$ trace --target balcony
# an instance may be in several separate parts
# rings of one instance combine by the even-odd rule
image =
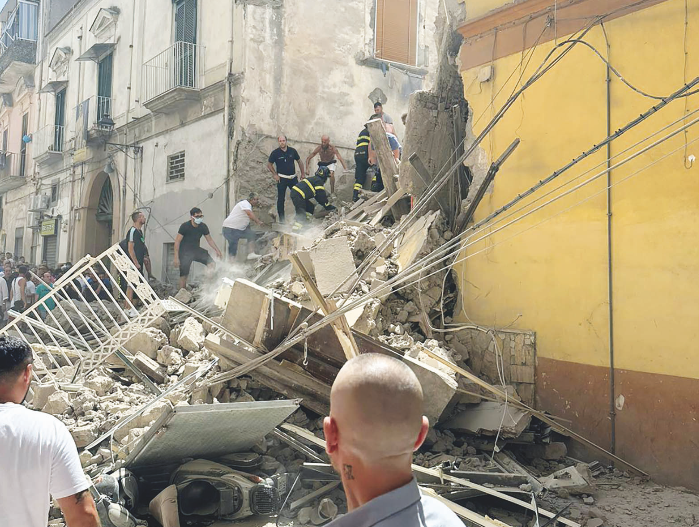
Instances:
[[[36,57],[36,46],[38,35],[38,3],[19,0],[17,7],[12,12],[3,26],[3,31],[0,37],[0,94],[10,93],[14,90],[19,79],[33,74]]]
[[[43,128],[34,134],[33,146],[33,158],[40,164],[48,164],[62,159],[64,149],[65,131],[65,127],[57,125],[50,125]]]
[[[88,143],[107,139],[113,131],[114,125],[112,112],[113,99],[111,97],[97,96],[93,96],[83,102],[74,109],[76,117],[75,142],[75,150],[79,150],[86,147]]]
[[[26,182],[25,174],[27,167],[27,158],[26,153],[20,154],[5,152],[0,152],[0,195],[23,186]]]
[[[177,42],[145,63],[143,67],[143,103],[145,107],[154,112],[165,110],[176,110],[200,99],[202,61],[202,47],[188,42]]]

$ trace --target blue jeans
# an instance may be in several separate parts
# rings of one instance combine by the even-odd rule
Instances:
[[[256,241],[256,234],[249,226],[243,230],[235,229],[227,227],[223,227],[222,232],[224,237],[228,242],[228,255],[234,257],[237,255],[238,241],[242,238],[252,241]]]

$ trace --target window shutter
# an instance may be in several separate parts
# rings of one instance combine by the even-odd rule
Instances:
[[[377,0],[376,19],[376,37],[375,52],[377,58],[410,65],[416,65],[417,37],[417,0]]]
[[[175,6],[175,41],[191,43],[196,43],[196,0],[179,0]]]

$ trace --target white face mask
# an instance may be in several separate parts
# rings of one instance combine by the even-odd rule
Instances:
[[[203,218],[194,218],[195,225],[196,224],[201,224],[203,222]]]

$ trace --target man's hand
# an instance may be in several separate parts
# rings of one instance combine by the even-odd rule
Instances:
[[[175,257],[173,262],[173,266],[177,268],[181,267],[180,266],[179,258]]]
[[[279,175],[277,174],[273,174],[273,176],[276,182],[279,183],[281,179]]]
[[[222,254],[220,250],[216,249],[215,252],[218,258],[221,259],[222,259]]]
[[[68,526],[73,527],[99,527],[100,523],[94,500],[88,490],[84,490],[73,495],[63,498],[57,500]]]

